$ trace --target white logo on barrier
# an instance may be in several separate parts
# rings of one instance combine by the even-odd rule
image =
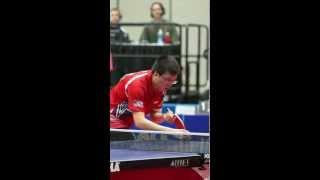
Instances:
[[[176,160],[173,160],[170,165],[172,167],[188,167],[189,165],[189,160],[187,159],[180,159]]]
[[[110,172],[119,172],[120,170],[120,162],[111,162],[110,165]]]

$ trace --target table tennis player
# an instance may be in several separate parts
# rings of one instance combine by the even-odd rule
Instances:
[[[110,128],[121,129],[129,129],[134,124],[137,128],[147,130],[181,132],[187,132],[181,124],[181,120],[177,122],[177,117],[170,110],[166,113],[161,113],[163,103],[163,99],[167,91],[176,81],[177,77],[181,70],[180,65],[173,56],[160,56],[155,62],[150,70],[141,71],[124,75],[114,87],[110,90]],[[176,124],[177,129],[159,125],[165,121]],[[146,119],[146,115],[149,115],[150,119]]]

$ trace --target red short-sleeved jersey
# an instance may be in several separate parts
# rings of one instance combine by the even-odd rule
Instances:
[[[123,76],[117,84],[111,89],[110,94],[110,128],[130,128],[133,122],[132,112],[144,112],[146,115],[152,112],[152,110],[161,108],[163,103],[163,98],[166,92],[159,92],[154,89],[152,85],[152,71],[150,70],[127,74]]]

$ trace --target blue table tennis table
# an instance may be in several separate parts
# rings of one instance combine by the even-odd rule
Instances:
[[[145,176],[152,176],[152,180],[176,179],[193,180],[203,180],[200,174],[193,169],[196,168],[200,168],[209,161],[204,155],[209,152],[209,147],[208,136],[201,136],[201,133],[191,139],[183,139],[179,136],[155,132],[136,130],[112,130],[112,136],[109,137],[113,140],[110,143],[110,163],[110,176],[112,180],[123,179],[131,179],[129,180],[138,179],[145,179]],[[127,132],[131,132],[128,135]]]

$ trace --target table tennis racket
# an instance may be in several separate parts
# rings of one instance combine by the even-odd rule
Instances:
[[[185,125],[182,119],[176,114],[174,114],[173,119],[173,120],[175,124],[177,129],[186,129]],[[167,110],[172,113],[172,111],[168,108]]]
[[[181,129],[186,129],[185,125],[181,118],[176,114],[174,114],[174,120],[176,127],[176,128]]]

